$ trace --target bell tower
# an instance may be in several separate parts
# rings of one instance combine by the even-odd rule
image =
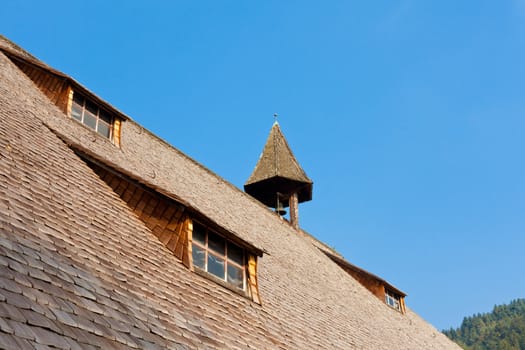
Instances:
[[[298,217],[298,204],[312,199],[312,193],[313,183],[308,177],[295,158],[283,134],[277,121],[275,121],[273,125],[261,155],[253,172],[244,185],[244,191],[267,206],[273,208],[282,216],[286,213],[284,208],[290,207],[290,222],[295,228],[299,228]]]

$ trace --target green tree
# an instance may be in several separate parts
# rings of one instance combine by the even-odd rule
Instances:
[[[455,329],[451,328],[442,332],[457,343],[463,348],[469,350],[525,350],[525,299],[517,299],[512,301],[507,305],[503,305],[495,306],[492,312],[484,314],[477,314],[469,317],[465,317],[459,328]]]

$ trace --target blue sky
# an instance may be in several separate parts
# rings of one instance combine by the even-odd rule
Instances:
[[[270,1],[38,1],[4,0],[0,12],[0,32],[50,65],[66,73],[164,139],[240,188],[253,170],[277,111],[281,128],[300,163],[314,183],[314,200],[300,206],[301,227],[335,248],[350,261],[390,281],[408,294],[406,304],[439,329],[458,326],[464,316],[491,310],[492,306],[525,296],[525,253],[525,162],[525,0],[475,1]]]

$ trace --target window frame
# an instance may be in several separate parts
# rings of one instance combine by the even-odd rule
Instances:
[[[69,116],[89,129],[94,131],[99,135],[107,139],[112,140],[114,139],[114,129],[117,118],[112,113],[101,107],[96,103],[85,95],[74,90],[72,90],[71,102],[69,112]],[[95,119],[95,123],[94,127],[86,122],[86,116],[91,117]],[[99,127],[102,124],[108,128],[108,134],[102,133]],[[80,118],[77,118],[74,113],[75,108],[78,108],[80,113]],[[80,99],[82,100],[82,104],[75,100]],[[88,108],[90,104],[92,108]],[[95,114],[93,110],[97,110]],[[106,118],[102,117],[106,115]]]
[[[389,289],[385,288],[385,303],[390,307],[400,312],[403,312],[402,301],[402,297],[398,294]]]
[[[231,240],[220,234],[218,232],[199,222],[193,221],[191,245],[192,268],[198,271],[202,271],[205,275],[217,280],[235,291],[245,293],[249,293],[248,282],[248,251],[243,247],[235,243]],[[214,273],[209,271],[209,255],[223,260],[223,268],[224,278]],[[242,272],[242,288],[228,280],[228,266],[232,266],[238,269]],[[224,240],[224,255],[209,247],[209,241],[210,233]],[[228,246],[234,246],[242,252],[242,265],[232,259],[228,255]],[[203,259],[204,263],[203,267],[195,264],[195,247],[199,248],[202,251],[204,251],[204,255]],[[197,226],[202,228],[205,237],[204,244],[199,241],[195,240],[194,233]]]

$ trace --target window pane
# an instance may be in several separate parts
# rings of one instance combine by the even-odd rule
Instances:
[[[228,259],[240,265],[244,265],[243,254],[243,249],[234,244],[230,243],[228,243]]]
[[[90,113],[86,110],[84,113],[84,118],[83,123],[93,129],[96,129],[96,124],[97,120],[95,116]]]
[[[72,117],[77,120],[80,121],[82,120],[82,107],[79,105],[75,103],[72,104],[71,115]]]
[[[205,250],[196,245],[192,245],[192,251],[193,265],[203,269],[205,269]]]
[[[209,232],[208,237],[208,245],[209,249],[213,251],[218,253],[220,255],[224,256],[225,254],[225,240],[221,237],[213,233]]]
[[[213,255],[214,254],[208,254],[208,272],[224,280],[225,278],[225,274],[224,259],[218,257]]]
[[[102,110],[100,110],[99,113],[99,118],[109,124],[113,123],[112,122],[112,116],[104,111]]]
[[[98,130],[98,133],[108,138],[110,137],[110,126],[106,123],[100,120],[99,119],[98,127],[97,132]]]
[[[240,289],[244,289],[243,282],[243,270],[237,267],[232,265],[228,265],[228,269],[227,282]]]
[[[78,105],[83,106],[84,102],[84,98],[80,95],[78,93],[74,93],[73,97],[73,101],[78,104]]]
[[[200,243],[203,245],[205,245],[206,241],[206,231],[204,227],[196,223],[194,223],[193,227],[192,240]]]
[[[99,115],[98,114],[98,109],[97,105],[93,103],[88,100],[87,100],[85,104],[85,106],[86,110],[90,112],[95,116]]]

